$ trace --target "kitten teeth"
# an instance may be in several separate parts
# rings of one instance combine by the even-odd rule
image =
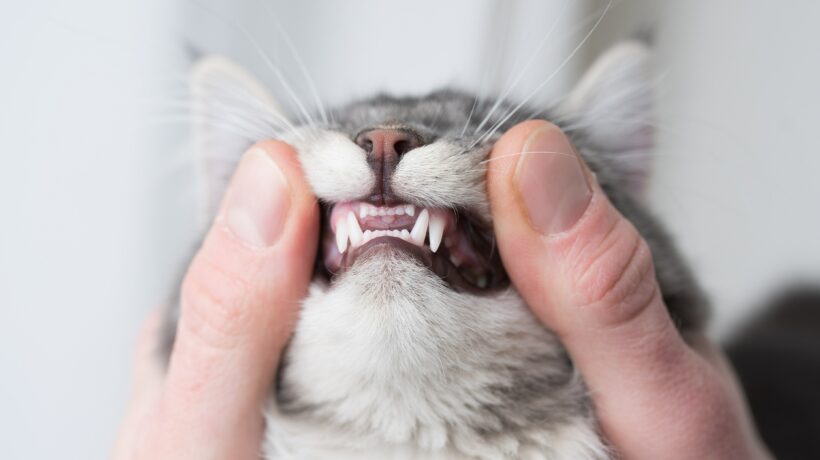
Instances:
[[[356,218],[352,211],[347,214],[347,225],[349,234],[350,242],[354,248],[360,246],[363,242],[362,240],[363,236],[362,231]]]
[[[427,230],[429,219],[429,213],[427,209],[423,209],[420,213],[411,232],[412,243],[423,246]]]
[[[429,233],[430,249],[435,253],[439,247],[441,242],[444,231],[445,225],[445,219],[441,215],[435,214],[430,217],[429,224]]]
[[[348,246],[348,236],[349,238],[348,221],[342,219],[337,222],[336,227],[336,242],[339,253],[343,254],[346,250]]]
[[[413,205],[406,205],[405,208],[405,213],[410,216],[414,216],[415,214],[415,206]]]

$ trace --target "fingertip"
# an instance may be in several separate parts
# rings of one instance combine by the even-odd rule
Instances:
[[[527,141],[534,132],[545,129],[561,130],[555,124],[542,120],[528,120],[514,126],[502,135],[495,144],[491,157],[496,158],[514,152],[520,152]]]
[[[256,149],[261,151],[277,164],[287,180],[292,206],[290,220],[296,220],[301,231],[307,230],[301,224],[305,222],[310,223],[315,221],[318,225],[319,211],[318,201],[315,196],[310,185],[306,179],[298,154],[294,147],[284,142],[277,140],[266,140],[255,143],[249,151]]]

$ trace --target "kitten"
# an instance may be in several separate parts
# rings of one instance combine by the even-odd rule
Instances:
[[[600,58],[564,102],[551,111],[512,110],[514,106],[447,89],[419,97],[376,96],[333,110],[331,119],[315,121],[326,114],[309,114],[312,123],[290,121],[258,82],[224,58],[206,58],[195,67],[192,79],[194,99],[194,146],[203,172],[204,217],[210,218],[243,150],[256,140],[277,136],[297,148],[305,174],[324,210],[318,267],[291,341],[284,354],[275,392],[268,410],[264,452],[268,459],[422,458],[439,459],[606,459],[612,455],[597,431],[594,413],[583,383],[556,336],[536,320],[508,280],[495,248],[485,181],[489,149],[503,131],[528,118],[550,119],[566,129],[615,206],[634,223],[651,247],[662,292],[673,318],[684,333],[702,327],[705,304],[701,292],[664,231],[638,201],[649,167],[651,97],[647,80],[649,52],[643,43],[625,41]]]

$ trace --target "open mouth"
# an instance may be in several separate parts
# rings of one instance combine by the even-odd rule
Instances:
[[[417,259],[456,290],[481,291],[507,286],[507,277],[495,248],[493,236],[490,230],[464,212],[457,213],[449,209],[420,207],[412,204],[399,204],[391,206],[376,206],[363,201],[349,201],[335,204],[331,206],[325,220],[322,237],[322,259],[326,272],[331,277],[342,273],[354,264],[361,255],[376,249],[390,249],[404,251]]]

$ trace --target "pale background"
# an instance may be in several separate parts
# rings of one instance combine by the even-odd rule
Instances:
[[[262,2],[80,0],[72,2],[50,1],[5,3],[0,8],[0,224],[0,457],[11,459],[91,459],[106,458],[127,396],[131,347],[140,321],[166,294],[195,235],[190,160],[181,154],[185,133],[183,79],[191,54],[219,51],[227,54],[274,82],[241,30],[246,30],[294,80],[301,80],[274,24],[280,22],[329,104],[378,89],[417,93],[446,83],[496,94],[522,74],[514,95],[520,98],[545,79],[579,42],[602,9],[603,1],[421,1],[271,2],[272,16]],[[820,36],[818,2],[709,1],[659,2],[626,0],[615,4],[591,38],[534,100],[538,102],[560,96],[594,55],[618,39],[651,24],[655,31],[659,85],[658,123],[660,144],[650,198],[653,208],[670,227],[716,305],[714,334],[724,336],[764,294],[792,279],[820,280]],[[535,48],[554,22],[556,28],[540,53]]]

